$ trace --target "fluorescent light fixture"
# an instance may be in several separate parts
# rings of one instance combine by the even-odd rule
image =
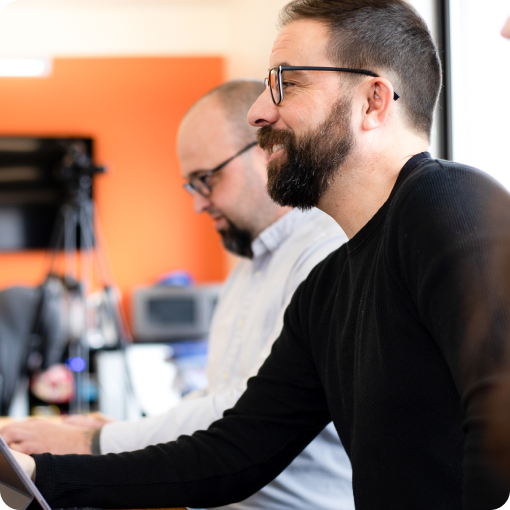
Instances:
[[[0,77],[39,77],[48,76],[51,72],[51,60],[46,58],[2,58],[0,60]]]

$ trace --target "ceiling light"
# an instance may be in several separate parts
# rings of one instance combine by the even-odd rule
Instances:
[[[0,77],[39,77],[48,76],[51,72],[51,60],[44,58],[0,58]]]

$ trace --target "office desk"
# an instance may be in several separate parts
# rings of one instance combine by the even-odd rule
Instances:
[[[9,417],[1,416],[0,417],[0,429],[5,425],[14,421],[23,421],[27,418],[19,418],[14,419]],[[38,418],[36,419],[55,421],[59,421],[61,418],[58,416],[53,416],[55,417],[50,417]]]
[[[0,417],[0,429],[9,422],[16,421],[12,419],[7,417]],[[166,509],[150,509],[153,510],[187,510],[184,508],[168,508]],[[50,418],[43,418],[46,419],[55,420],[57,421],[61,418],[57,417],[52,417]],[[148,509],[136,509],[139,510],[150,510]],[[134,510],[132,509],[124,509],[127,510]]]

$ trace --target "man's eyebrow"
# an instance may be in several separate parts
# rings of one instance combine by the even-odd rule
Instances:
[[[284,72],[287,73],[288,76],[292,76],[294,78],[298,78],[301,76],[305,76],[309,73],[305,70],[288,70]]]
[[[272,69],[276,67],[280,67],[280,66],[284,67],[288,67],[292,65],[286,62],[283,62],[277,65],[278,66],[273,66],[270,68],[268,68],[268,72]]]
[[[188,174],[187,179],[184,180],[191,180],[192,178],[199,177],[202,175],[206,174],[208,171],[209,170],[196,170]]]
[[[303,69],[288,69],[284,71],[287,73],[291,73],[294,75],[305,75],[309,72]],[[284,62],[279,65],[282,67],[301,67],[299,66],[293,66],[287,63],[288,62]],[[276,67],[280,67],[278,66],[273,66]]]
[[[289,70],[285,70],[285,73],[292,73],[292,76],[296,77],[296,78],[300,76],[305,76],[309,73],[305,70],[296,70],[293,69]],[[294,67],[292,66],[291,66],[285,62],[279,65],[282,67]]]

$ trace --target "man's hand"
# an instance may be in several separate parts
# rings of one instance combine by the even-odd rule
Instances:
[[[36,467],[34,459],[31,457],[13,450],[12,453],[13,455],[27,475],[35,482],[35,475]]]
[[[91,443],[93,434],[98,429],[79,427],[62,423],[57,423],[41,420],[33,419],[25,421],[14,422],[5,426],[0,430],[0,434],[13,450],[26,454],[35,454],[48,452],[54,454],[91,454]]]

